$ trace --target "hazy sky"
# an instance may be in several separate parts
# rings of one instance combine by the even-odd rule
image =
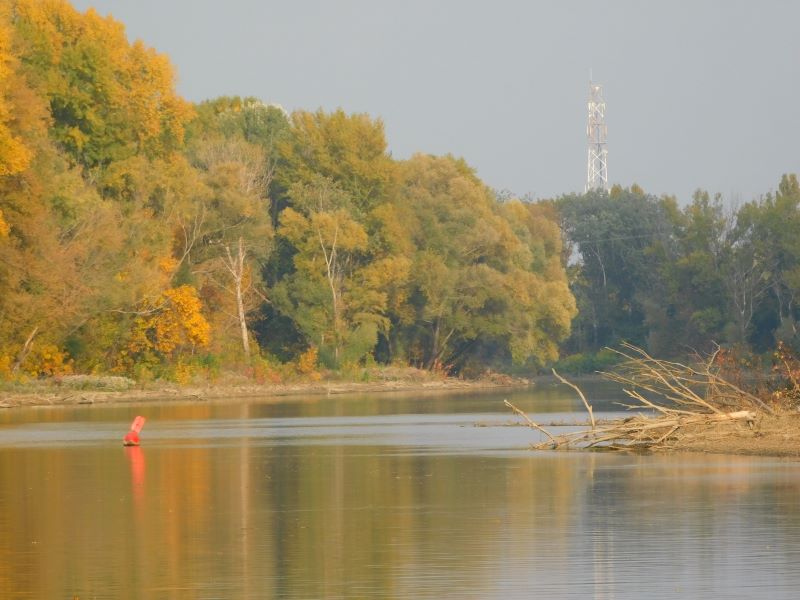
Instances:
[[[637,181],[647,192],[676,194],[683,203],[698,186],[742,202],[776,187],[782,173],[800,171],[800,1],[574,1],[332,0],[271,2],[267,0],[72,0],[80,10],[91,6],[124,22],[131,39],[138,38],[170,56],[178,71],[178,90],[193,102],[225,94],[252,95],[291,109],[343,108],[346,112],[365,112],[384,120],[391,153],[401,159],[417,152],[462,155],[491,187],[542,197],[582,190],[586,175],[586,105],[590,69],[604,88],[607,105],[610,181],[627,185]]]

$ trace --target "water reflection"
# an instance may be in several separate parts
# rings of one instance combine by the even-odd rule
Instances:
[[[397,412],[398,404],[357,416],[345,402],[328,426],[311,404],[280,408],[288,416],[265,419],[266,404],[153,408],[142,447],[120,448],[117,424],[128,422],[127,408],[98,420],[91,409],[64,422],[72,431],[63,446],[50,442],[15,446],[2,442],[9,429],[48,439],[49,424],[17,423],[0,432],[0,598],[527,598],[531,597],[578,598],[793,597],[800,580],[795,568],[800,550],[800,470],[795,462],[728,457],[680,456],[664,457],[531,453],[517,443],[497,446],[505,436],[526,434],[524,430],[497,427],[485,438],[483,428],[468,428],[452,413],[409,416]],[[357,422],[367,441],[340,433]],[[473,400],[477,416],[489,414],[482,401]],[[403,433],[410,425],[423,431],[415,437]],[[108,432],[108,444],[96,440],[97,431]],[[271,437],[276,430],[290,432],[283,438]]]

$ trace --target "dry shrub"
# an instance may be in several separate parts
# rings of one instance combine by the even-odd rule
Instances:
[[[315,346],[311,346],[309,349],[298,357],[296,366],[298,373],[313,381],[317,381],[322,377],[318,370],[319,357],[318,350]]]
[[[43,345],[34,346],[21,365],[25,372],[35,377],[67,375],[73,373],[72,361],[67,353],[63,352],[56,346],[52,344],[41,344]]]

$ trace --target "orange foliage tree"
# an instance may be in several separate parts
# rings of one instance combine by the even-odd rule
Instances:
[[[132,334],[126,354],[133,359],[178,359],[187,353],[194,354],[197,349],[207,347],[210,342],[210,325],[202,313],[202,304],[195,289],[191,286],[184,285],[164,291],[151,309],[135,320]]]

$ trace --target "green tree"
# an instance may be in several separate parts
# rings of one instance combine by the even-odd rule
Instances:
[[[685,353],[691,349],[702,351],[711,350],[712,344],[726,341],[730,319],[727,304],[724,300],[727,296],[724,274],[730,254],[730,219],[719,196],[711,198],[707,192],[699,190],[694,194],[692,203],[681,212],[674,214],[673,219],[677,256],[674,260],[663,261],[659,273],[659,283],[654,294],[650,294],[649,329],[648,343],[652,352],[662,355],[673,355]]]
[[[733,263],[728,278],[730,295],[738,326],[737,333],[740,341],[749,341],[760,349],[772,347],[777,339],[793,344],[798,344],[798,321],[800,314],[797,303],[800,296],[800,188],[796,175],[783,175],[776,193],[767,194],[764,198],[746,204],[739,210],[733,234],[734,240],[732,251]]]
[[[195,107],[197,116],[188,126],[187,134],[190,154],[194,154],[214,140],[241,140],[260,147],[263,152],[263,163],[261,167],[261,179],[265,190],[270,199],[270,207],[273,226],[277,226],[277,214],[286,205],[280,201],[285,190],[280,188],[276,180],[276,175],[281,156],[279,146],[289,140],[291,127],[288,116],[282,108],[276,105],[266,104],[256,98],[250,97],[243,98],[235,97],[221,97],[200,103]]]
[[[394,180],[395,166],[388,153],[382,121],[370,119],[369,115],[361,114],[347,115],[340,109],[330,114],[320,110],[315,113],[297,111],[291,117],[292,125],[290,137],[279,144],[282,162],[278,175],[279,182],[287,189],[297,182],[313,186],[320,176],[330,179],[351,196],[354,208],[365,214],[385,200]]]
[[[311,342],[320,347],[335,365],[359,360],[374,348],[379,330],[389,326],[386,315],[388,295],[384,288],[388,281],[407,275],[402,261],[393,260],[371,261],[368,253],[369,237],[366,228],[358,221],[351,196],[330,180],[320,177],[312,184],[296,183],[290,192],[294,208],[286,208],[281,214],[279,234],[293,245],[296,252],[293,259],[294,269],[274,290],[274,298],[281,308],[292,317]]]
[[[406,212],[405,220],[414,248],[409,300],[415,311],[414,321],[402,329],[410,359],[430,367],[441,365],[461,368],[477,358],[484,359],[492,354],[498,362],[510,359],[521,364],[529,360],[540,363],[557,358],[557,342],[567,334],[575,309],[560,262],[560,242],[556,223],[547,220],[541,210],[516,203],[500,205],[464,162],[452,158],[417,155],[404,164],[397,202]]]
[[[654,293],[661,294],[658,274],[664,261],[674,260],[676,255],[672,237],[672,216],[676,210],[672,198],[658,199],[635,188],[627,190],[617,187],[610,192],[592,191],[580,196],[565,196],[555,202],[561,214],[565,236],[577,251],[578,263],[572,267],[572,288],[578,302],[579,315],[569,347],[573,351],[596,350],[623,339],[640,344],[646,343],[648,333],[647,319],[648,305]]]

